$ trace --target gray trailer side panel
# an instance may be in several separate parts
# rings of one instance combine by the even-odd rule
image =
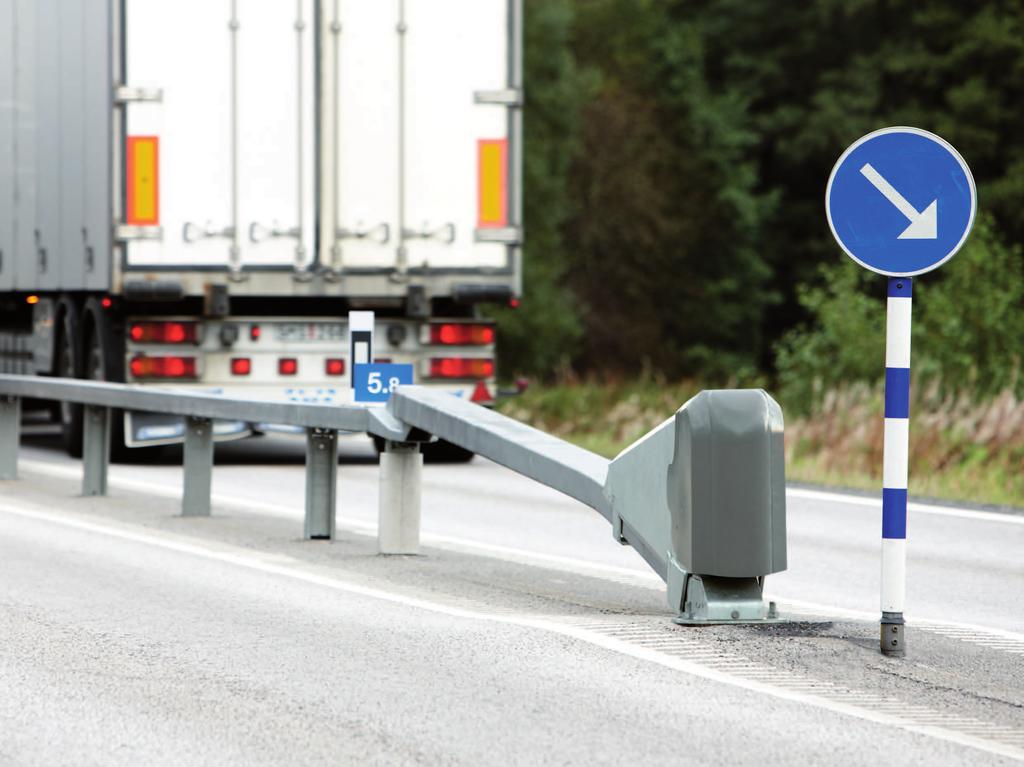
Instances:
[[[83,124],[84,102],[83,88],[85,80],[82,29],[84,18],[83,0],[61,0],[61,14],[57,17],[58,61],[58,76],[55,89],[59,102],[59,202],[60,217],[58,224],[60,236],[53,244],[48,267],[58,271],[58,287],[68,289],[80,287],[84,280],[84,247],[82,234],[84,211],[84,135]]]
[[[112,153],[113,107],[112,103],[113,81],[112,65],[113,49],[110,0],[84,0],[83,40],[84,102],[82,115],[84,134],[84,208],[83,231],[85,265],[84,288],[98,290],[109,290],[113,255],[112,230],[114,218],[113,208]]]
[[[15,20],[14,27],[15,61],[14,103],[15,115],[15,172],[14,249],[12,261],[14,287],[30,291],[36,287],[34,230],[36,215],[36,114],[35,91],[35,45],[36,5],[34,0],[15,0]]]
[[[14,167],[14,123],[15,119],[14,100],[14,0],[0,0],[0,289],[10,289],[13,285]]]
[[[33,272],[36,276],[31,289],[50,290],[59,288],[60,224],[61,220],[60,191],[61,178],[60,163],[60,106],[59,102],[60,54],[59,35],[55,34],[54,21],[61,17],[61,9],[56,0],[38,0],[35,4],[35,34],[34,57],[35,76],[34,91],[35,102],[36,168],[35,260]]]

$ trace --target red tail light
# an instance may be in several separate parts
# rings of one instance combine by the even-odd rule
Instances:
[[[238,376],[248,376],[251,372],[251,359],[239,357],[231,359],[231,374]]]
[[[430,325],[430,338],[432,344],[449,345],[488,345],[494,343],[495,337],[495,329],[492,325],[457,323],[445,323]]]
[[[195,322],[162,321],[132,322],[129,328],[129,336],[132,341],[139,343],[160,343],[173,344],[196,343],[198,336],[198,328]]]
[[[130,370],[133,377],[140,379],[146,378],[155,379],[193,379],[197,377],[197,362],[195,357],[173,356],[148,356],[140,355],[132,358],[130,362]]]
[[[255,324],[250,326],[250,339],[255,342],[259,340],[261,336],[261,327]]]
[[[298,369],[297,358],[280,358],[278,367],[280,375],[291,376],[296,374]]]
[[[330,358],[325,361],[325,373],[329,376],[340,376],[345,374],[345,362],[343,359],[335,358]]]
[[[431,358],[430,363],[430,377],[439,378],[464,379],[468,378],[481,379],[492,377],[494,373],[494,363],[492,359],[470,358]]]

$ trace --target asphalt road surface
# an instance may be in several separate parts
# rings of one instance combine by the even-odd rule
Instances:
[[[787,621],[770,626],[685,628],[672,624],[661,582],[632,550],[614,544],[607,523],[593,511],[486,461],[424,468],[422,556],[379,557],[375,548],[377,465],[364,437],[341,440],[336,541],[302,542],[304,442],[279,436],[218,446],[211,519],[177,517],[182,473],[173,452],[153,463],[114,464],[108,498],[80,498],[80,464],[62,454],[49,427],[33,427],[23,441],[19,480],[0,483],[0,764],[767,764],[998,764],[1024,760],[1024,515],[948,507],[912,506],[908,527],[908,658],[896,661],[877,654],[880,505],[873,499],[791,488],[788,506],[789,572],[769,578],[766,589]]]

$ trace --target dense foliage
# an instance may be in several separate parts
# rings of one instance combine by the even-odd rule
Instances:
[[[969,394],[976,398],[990,398],[1007,389],[1024,398],[1020,343],[1024,333],[1024,257],[1019,247],[1009,248],[999,240],[988,216],[977,223],[968,245],[938,273],[915,278],[912,338],[912,369],[918,382],[926,388],[936,387],[940,395]],[[801,287],[798,299],[814,320],[789,332],[778,346],[779,393],[788,410],[806,414],[828,392],[852,383],[877,383],[881,378],[885,355],[885,281],[847,260],[821,267],[818,279]]]
[[[651,371],[671,376],[698,375],[710,380],[776,372],[774,350],[779,348],[778,370],[793,397],[811,397],[813,385],[878,375],[884,281],[847,265],[829,235],[823,212],[823,188],[832,165],[844,147],[863,132],[890,124],[913,124],[942,134],[961,150],[974,171],[987,220],[972,238],[972,249],[920,283],[915,369],[951,382],[1006,382],[1020,364],[1015,348],[1022,284],[1019,251],[1006,245],[1024,237],[1024,3],[1013,1],[825,0],[784,4],[746,0],[526,0],[526,291],[521,309],[501,313],[505,371],[549,374],[564,364],[582,372]]]

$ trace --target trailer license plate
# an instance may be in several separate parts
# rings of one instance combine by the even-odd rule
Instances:
[[[346,337],[345,326],[340,323],[280,323],[274,325],[276,340],[284,342],[344,342]]]

